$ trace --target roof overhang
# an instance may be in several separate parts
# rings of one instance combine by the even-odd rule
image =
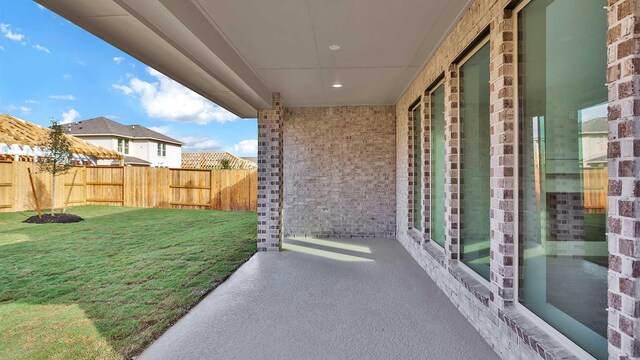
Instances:
[[[180,141],[172,141],[164,139],[157,138],[151,137],[137,137],[125,135],[106,133],[100,134],[70,134],[79,138],[85,138],[89,137],[94,138],[122,138],[132,140],[147,140],[176,145],[181,146],[185,144]]]
[[[34,0],[39,3],[219,105],[241,117],[255,117],[257,110],[271,106],[271,92],[281,92],[287,106],[382,105],[395,104],[473,0],[346,0],[342,1],[306,0]],[[338,51],[329,50],[335,43],[343,47]],[[333,87],[337,82],[345,86],[339,89]]]
[[[211,28],[203,17],[195,17],[187,28],[164,4],[180,14],[189,13],[199,14],[190,1],[165,1],[161,3],[154,1],[123,0],[37,0],[35,1],[116,47],[242,118],[256,118],[257,110],[271,105],[271,92],[250,68],[222,38],[215,30],[204,35],[205,30]],[[189,27],[196,27],[196,36]],[[198,35],[204,38],[203,42]]]

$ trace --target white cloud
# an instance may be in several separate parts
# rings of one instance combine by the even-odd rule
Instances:
[[[225,122],[235,120],[239,118],[192,91],[148,66],[147,73],[158,81],[148,82],[132,76],[127,85],[111,85],[116,89],[120,90],[126,95],[131,95],[136,97],[149,117],[166,119],[181,122],[204,124],[211,122]]]
[[[73,76],[69,73],[65,73],[64,75],[63,73],[63,78],[66,79],[71,79],[72,77]]]
[[[235,154],[248,155],[253,155],[253,156],[257,155],[257,149],[258,143],[257,139],[247,139],[241,141],[234,145],[230,147],[229,151]]]
[[[119,119],[120,117],[116,115],[110,114],[105,115],[106,118],[113,119]]]
[[[5,50],[5,49],[1,44],[0,46],[0,50]]]
[[[24,102],[28,104],[39,104],[39,101],[31,99],[26,99]]]
[[[184,143],[183,147],[183,151],[220,151],[224,149],[221,143],[215,139],[203,136],[181,136],[174,133],[169,126],[150,126],[149,129],[173,138],[178,139]]]
[[[29,113],[32,109],[30,107],[22,106],[18,106],[11,104],[12,105],[8,105],[7,108],[10,111],[19,111],[24,114],[25,114]]]
[[[113,60],[116,64],[120,65],[124,60],[125,62],[125,58],[120,56],[116,57],[114,57]]]
[[[52,95],[48,97],[55,100],[76,100],[75,96],[71,94],[68,94],[64,95]]]
[[[122,91],[125,95],[129,95],[134,92],[133,91],[131,88],[125,85],[112,84],[112,88]]]
[[[217,140],[205,137],[193,136],[187,136],[179,138],[180,141],[184,142],[183,150],[188,151],[219,151],[223,148]]]
[[[7,38],[11,40],[20,42],[24,44],[25,35],[11,29],[11,25],[2,23],[0,23],[0,32]]]
[[[169,135],[170,131],[170,130],[168,126],[150,126],[149,129],[168,136],[172,137],[174,136]]]
[[[86,62],[78,58],[76,58],[75,61],[76,64],[84,67],[85,65],[86,67]]]
[[[67,111],[62,113],[61,116],[63,120],[62,120],[61,124],[65,124],[74,122],[76,119],[80,117],[80,113],[75,109],[71,108]]]
[[[40,45],[41,44],[37,44],[32,47],[36,49],[50,54],[51,53],[49,49],[45,47]]]

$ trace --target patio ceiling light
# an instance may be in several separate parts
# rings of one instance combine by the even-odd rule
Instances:
[[[339,45],[333,44],[334,45],[330,45],[329,48],[330,50],[335,51],[340,50],[341,47]]]
[[[332,87],[337,88],[341,88],[343,85],[339,83],[336,83],[332,85]]]

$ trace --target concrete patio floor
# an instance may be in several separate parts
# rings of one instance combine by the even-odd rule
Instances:
[[[279,253],[259,253],[254,256],[144,352],[139,359],[392,359],[498,359],[494,352],[395,239],[367,239],[325,240],[309,238],[295,238],[286,240],[285,250]]]

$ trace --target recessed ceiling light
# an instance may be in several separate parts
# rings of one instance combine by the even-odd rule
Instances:
[[[330,45],[329,48],[330,50],[335,51],[340,50],[340,46],[338,45],[333,44],[335,45]]]
[[[337,88],[341,88],[343,85],[339,83],[336,83],[332,85],[332,87]]]

